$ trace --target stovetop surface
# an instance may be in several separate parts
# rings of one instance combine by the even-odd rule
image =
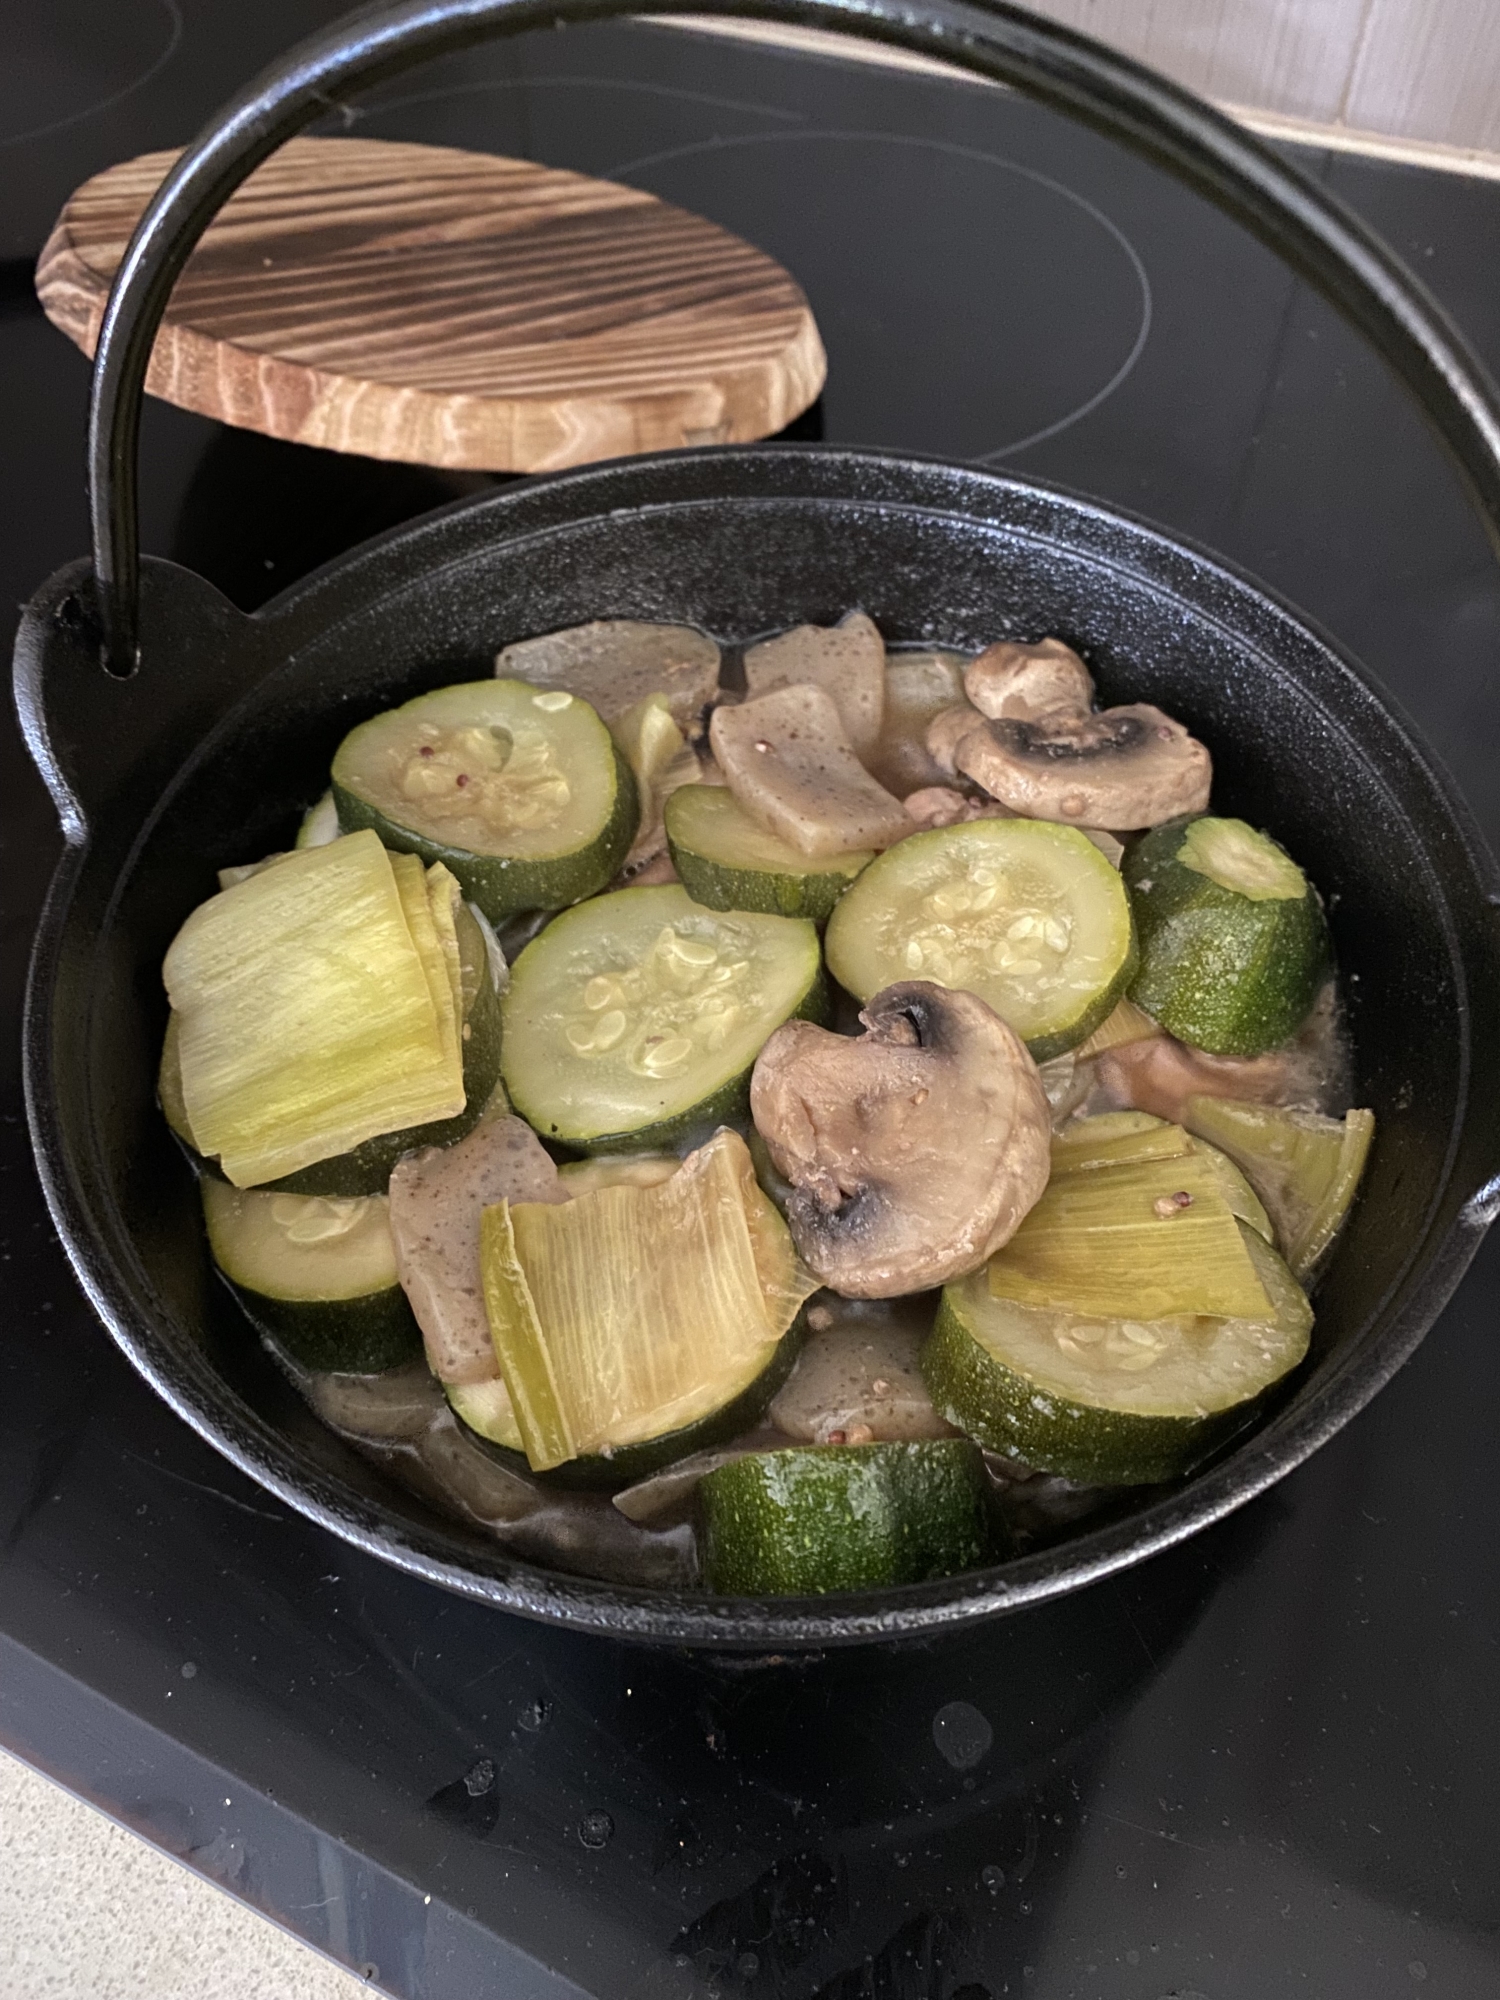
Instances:
[[[182,1426],[134,1375],[90,1316],[50,1230],[32,1169],[14,1057],[27,943],[59,843],[50,807],[9,723],[0,788],[7,1061],[0,1141],[0,1739],[404,2000],[470,1995],[717,1995],[789,2000],[1235,2000],[1490,1996],[1500,1988],[1500,1602],[1500,1487],[1492,1476],[1500,1255],[1487,1250],[1418,1355],[1364,1415],[1298,1473],[1214,1531],[1077,1597],[938,1645],[765,1664],[646,1652],[538,1628],[429,1588],[347,1548],[256,1489]],[[482,147],[619,177],[700,210],[781,256],[808,290],[830,352],[830,384],[803,432],[960,456],[1062,482],[1156,519],[1263,575],[1364,657],[1448,761],[1492,840],[1500,836],[1500,578],[1453,476],[1381,367],[1264,252],[1164,178],[1016,97],[978,87],[635,26],[568,32],[434,66],[324,128]],[[86,548],[82,455],[87,368],[32,301],[29,264],[69,188],[117,157],[182,140],[247,74],[337,8],[237,0],[0,0],[9,60],[0,73],[0,375],[5,603]],[[249,605],[376,530],[484,482],[284,447],[152,405],[143,438],[146,540]],[[1377,224],[1500,365],[1500,185],[1336,156],[1303,162]]]

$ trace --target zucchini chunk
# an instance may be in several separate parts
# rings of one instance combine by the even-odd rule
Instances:
[[[745,1113],[750,1068],[769,1035],[789,1017],[822,1011],[823,994],[817,933],[811,922],[753,913],[716,914],[694,903],[684,888],[673,886],[625,889],[590,901],[554,920],[516,959],[504,1003],[503,1073],[514,1105],[542,1137],[580,1151],[669,1151]]]
[[[698,1485],[704,1578],[709,1590],[720,1595],[810,1595],[920,1582],[980,1565],[993,1553],[987,1485],[980,1454],[967,1438],[786,1449],[747,1455],[709,1472]]]
[[[1344,1222],[1360,1182],[1374,1134],[1374,1114],[1366,1109],[1351,1110],[1341,1121],[1306,1111],[1281,1109],[1238,1101],[1196,1095],[1188,1100],[1184,1115],[1192,1132],[1222,1149],[1244,1172],[1269,1209],[1279,1244],[1297,1280],[1305,1285],[1317,1271]]]
[[[749,1402],[779,1386],[772,1364],[815,1281],[800,1267],[784,1224],[757,1185],[743,1140],[725,1130],[655,1187],[618,1183],[555,1205],[499,1202],[483,1212],[480,1267],[491,1332],[529,1461],[538,1472],[601,1454],[615,1460],[621,1484],[642,1474],[641,1454],[623,1460],[625,1449],[644,1445],[653,1459],[703,1447],[705,1419],[745,1427]]]
[[[519,680],[495,680],[443,688],[376,716],[346,735],[333,760],[332,777],[340,824],[346,831],[371,827],[388,847],[446,865],[491,923],[520,911],[559,908],[594,894],[613,877],[636,835],[639,815],[635,780],[602,721],[588,703],[560,689],[538,689]]]
[[[858,849],[812,859],[757,823],[727,788],[693,783],[673,793],[665,806],[666,837],[680,880],[696,902],[715,910],[742,910],[825,921],[843,893],[874,857],[874,849]]]
[[[374,1374],[407,1362],[420,1348],[420,1334],[398,1279],[385,1196],[346,1200],[237,1189],[211,1176],[199,1183],[213,1261],[256,1328],[304,1368],[317,1372]]]
[[[461,1021],[460,1038],[464,1108],[454,1116],[377,1134],[349,1149],[263,1184],[286,1193],[352,1198],[385,1192],[396,1161],[417,1147],[449,1146],[469,1133],[486,1110],[503,1111],[506,1103],[500,1082],[501,1012],[492,959],[482,925],[464,904],[454,906],[453,925],[459,960]],[[180,1061],[181,1019],[175,1012],[169,1018],[158,1081],[158,1098],[167,1122],[198,1170],[222,1175],[221,1163],[198,1148],[183,1098]]]
[[[1175,1314],[1153,1319],[1071,1312],[1059,1307],[1031,1306],[995,1296],[983,1271],[945,1289],[933,1333],[922,1353],[922,1369],[939,1413],[983,1445],[1084,1485],[1148,1484],[1178,1478],[1252,1418],[1258,1400],[1306,1355],[1313,1316],[1305,1296],[1279,1257],[1256,1233],[1241,1225],[1242,1239],[1268,1303],[1256,1319]]]
[[[1135,968],[1135,941],[1129,902],[1119,874],[1080,830],[1023,819],[984,819],[915,834],[876,858],[841,900],[829,921],[826,944],[829,969],[862,1003],[893,982],[921,979],[974,992],[1021,1035],[1037,1062],[1049,1061],[1084,1040],[1110,1014]]]
[[[1130,997],[1173,1037],[1215,1055],[1254,1057],[1286,1041],[1306,1020],[1332,960],[1322,905],[1302,871],[1275,841],[1239,820],[1205,816],[1175,820],[1150,832],[1133,848],[1124,865],[1140,941],[1140,962],[1130,989]]]
[[[177,1049],[184,1116],[200,1152],[218,1156],[225,1176],[239,1186],[265,1184],[347,1152],[372,1137],[407,1125],[460,1116],[466,1106],[460,1038],[456,884],[443,868],[427,872],[413,857],[389,855],[371,832],[293,854],[204,903],[188,917],[167,951],[162,974],[179,1024]]]

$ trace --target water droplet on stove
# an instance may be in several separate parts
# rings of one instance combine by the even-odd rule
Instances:
[[[610,1813],[601,1809],[591,1809],[582,1816],[578,1828],[578,1836],[582,1844],[587,1848],[595,1850],[602,1849],[608,1842],[614,1833],[614,1823]]]
[[[196,1677],[198,1670],[196,1663],[190,1660],[183,1663],[180,1672],[183,1680],[190,1680]]]
[[[537,1697],[523,1705],[518,1714],[518,1721],[521,1728],[534,1733],[544,1728],[551,1717],[552,1705],[546,1698]]]
[[[464,1789],[471,1797],[478,1798],[490,1790],[494,1785],[496,1773],[495,1765],[491,1759],[485,1757],[475,1762],[463,1779]]]
[[[956,1770],[965,1771],[977,1764],[988,1752],[993,1742],[993,1730],[988,1720],[978,1708],[964,1700],[944,1704],[935,1714],[932,1725],[933,1740],[941,1756]]]
[[[1006,1879],[1004,1870],[995,1864],[985,1865],[980,1874],[981,1883],[992,1895],[997,1894],[1004,1888]]]

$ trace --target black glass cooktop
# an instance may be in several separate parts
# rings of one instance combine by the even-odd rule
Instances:
[[[1079,1597],[937,1646],[767,1663],[648,1653],[540,1629],[432,1590],[356,1554],[252,1487],[154,1400],[94,1323],[52,1238],[32,1172],[12,1053],[0,1134],[0,1739],[402,2000],[656,1995],[788,2000],[1388,2000],[1421,1993],[1484,2000],[1500,1989],[1500,1492],[1492,1475],[1500,1258],[1487,1252],[1417,1356],[1367,1413],[1305,1468],[1214,1532]],[[1268,579],[1365,657],[1452,766],[1492,839],[1500,838],[1500,577],[1442,459],[1378,365],[1264,253],[1170,182],[1013,96],[979,87],[636,26],[557,33],[429,68],[328,127],[510,151],[624,179],[709,214],[785,259],[810,293],[831,358],[829,385],[803,432],[975,459],[1083,488],[1206,542]],[[81,465],[86,366],[32,302],[29,266],[65,193],[113,159],[180,140],[270,54],[339,10],[306,0],[0,0],[0,408],[6,604],[86,547]],[[154,405],[144,434],[147,540],[249,605],[368,534],[480,482],[273,445]],[[1500,366],[1500,183],[1312,155],[1305,164],[1381,227]],[[13,1052],[28,939],[59,841],[45,796],[7,726],[0,783],[6,1042]]]

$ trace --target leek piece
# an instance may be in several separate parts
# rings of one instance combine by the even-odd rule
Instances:
[[[1224,1152],[1244,1171],[1270,1213],[1282,1253],[1299,1282],[1306,1282],[1327,1253],[1346,1216],[1359,1183],[1374,1135],[1374,1114],[1366,1109],[1351,1110],[1342,1121],[1315,1114],[1202,1095],[1189,1098],[1183,1110],[1189,1129]]]
[[[723,1129],[668,1179],[648,1186],[624,1182],[596,1189],[562,1205],[498,1203],[484,1210],[480,1261],[492,1334],[530,1463],[536,1471],[666,1434],[718,1410],[762,1372],[816,1282],[801,1266],[785,1226],[756,1184],[748,1150],[739,1135]]]
[[[1053,1135],[1051,1150],[1051,1170],[1053,1175],[1110,1165],[1185,1157],[1194,1150],[1192,1140],[1186,1131],[1150,1114],[1137,1111],[1120,1111],[1074,1120]]]
[[[398,878],[378,838],[368,830],[294,854],[205,902],[187,919],[165,956],[164,979],[179,1025],[183,1113],[199,1151],[216,1156],[234,1186],[254,1186],[346,1151],[375,1135],[459,1114],[466,1102],[451,990],[424,886],[417,925],[430,942],[427,960],[415,936]]]
[[[446,913],[451,949],[451,966],[437,922],[437,908],[443,896],[429,893],[427,871],[418,857],[393,851],[388,857],[406,920],[428,987],[445,1056],[459,1054],[460,1001],[457,944],[450,903]]]
[[[1162,1032],[1157,1023],[1131,1000],[1127,998],[1121,1000],[1096,1030],[1077,1050],[1078,1059],[1085,1060],[1110,1048],[1160,1036]]]
[[[1057,1176],[988,1269],[991,1294],[1020,1304],[1057,1306],[1071,1313],[1137,1320],[1196,1315],[1257,1320],[1269,1315],[1268,1300],[1212,1162],[1190,1154],[1174,1159],[1132,1162]]]
[[[1276,1239],[1271,1221],[1251,1182],[1233,1161],[1206,1141],[1146,1112],[1127,1110],[1074,1120],[1053,1135],[1051,1154],[1052,1176],[1126,1162],[1179,1158],[1192,1154],[1210,1162],[1229,1210],[1273,1246]]]

